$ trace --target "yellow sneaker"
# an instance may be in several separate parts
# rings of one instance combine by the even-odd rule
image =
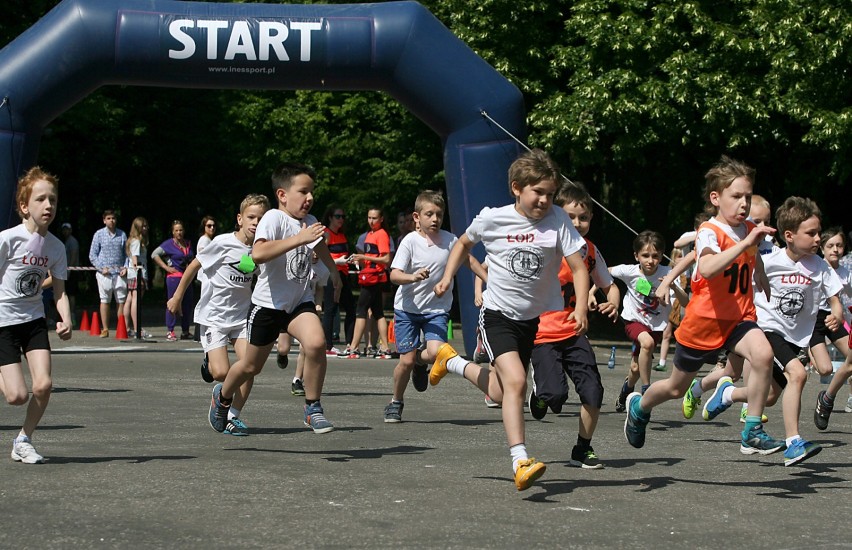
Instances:
[[[525,460],[519,461],[517,471],[515,472],[514,479],[518,491],[522,491],[527,489],[539,478],[546,472],[546,465],[531,457]]]
[[[443,343],[438,350],[433,364],[429,374],[429,381],[432,386],[437,385],[444,376],[448,373],[447,366],[447,361],[459,354],[456,351],[449,343]]]

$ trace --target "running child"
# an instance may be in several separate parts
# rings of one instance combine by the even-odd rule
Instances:
[[[555,413],[559,413],[568,396],[567,376],[571,378],[581,403],[577,441],[571,452],[571,465],[589,469],[598,469],[603,467],[592,446],[591,441],[599,418],[604,392],[594,352],[586,334],[577,334],[576,325],[570,315],[575,309],[577,299],[574,294],[573,275],[567,261],[563,258],[558,278],[562,287],[564,309],[546,312],[541,315],[531,357],[533,385],[529,398],[529,408],[533,417],[540,420],[546,415],[548,407]],[[594,286],[602,290],[607,298],[605,302],[597,303],[593,290],[587,297],[590,310],[596,310],[615,321],[618,317],[620,293],[611,276],[600,250],[586,237],[593,215],[593,200],[581,183],[566,184],[561,187],[554,200],[568,215],[578,233],[585,241],[580,253]]]
[[[484,343],[494,366],[494,371],[465,360],[447,343],[440,347],[429,376],[431,385],[435,385],[449,372],[462,375],[495,401],[502,402],[502,417],[511,456],[517,490],[525,490],[546,471],[546,465],[529,456],[526,449],[523,404],[526,394],[527,367],[529,363],[540,315],[546,311],[561,310],[564,305],[557,276],[564,256],[574,275],[575,294],[581,297],[572,315],[578,335],[585,333],[587,326],[589,275],[579,252],[584,243],[566,213],[552,204],[560,174],[558,166],[542,150],[534,150],[521,155],[509,168],[509,188],[515,200],[513,204],[498,208],[484,208],[453,247],[442,279],[434,288],[440,297],[450,289],[453,277],[474,245],[481,240],[488,256],[488,282],[479,321]]]
[[[752,285],[753,277],[756,290],[769,294],[769,286],[756,248],[765,235],[773,234],[775,230],[766,226],[757,227],[746,219],[749,213],[755,171],[744,163],[722,156],[721,160],[706,173],[704,196],[707,210],[713,217],[698,228],[694,253],[698,263],[692,277],[692,295],[682,322],[675,334],[677,342],[670,378],[653,383],[643,395],[635,391],[627,399],[627,412],[624,428],[626,438],[633,447],[640,448],[644,445],[646,428],[652,408],[667,401],[682,398],[703,364],[715,362],[722,347],[732,351],[750,362],[752,370],[748,386],[748,415],[742,432],[741,449],[742,454],[768,454],[784,448],[784,442],[770,437],[764,430],[761,417],[766,402],[772,375],[773,350],[757,324]],[[675,278],[689,266],[684,260],[675,267],[666,279]],[[656,292],[662,300],[668,300],[668,293]]]
[[[201,343],[207,360],[201,365],[202,377],[207,383],[213,380],[224,381],[231,366],[228,355],[228,345],[233,344],[238,359],[244,357],[246,342],[246,316],[251,305],[252,283],[256,267],[251,257],[252,246],[259,221],[270,206],[267,196],[250,193],[242,202],[236,219],[237,231],[225,233],[217,236],[199,252],[186,269],[174,294],[167,302],[167,308],[175,315],[181,314],[181,305],[185,293],[199,272],[204,272],[204,283],[201,288],[201,296],[196,306],[194,318],[203,328]],[[250,378],[241,385],[228,412],[227,422],[223,433],[238,436],[249,435],[248,428],[240,418],[254,381]]]
[[[401,240],[391,266],[390,281],[399,286],[394,299],[394,323],[397,347],[400,357],[393,373],[393,398],[384,411],[384,422],[389,423],[401,423],[404,404],[404,394],[410,378],[416,390],[423,393],[428,387],[426,364],[433,361],[441,344],[447,342],[449,314],[452,304],[452,291],[437,297],[433,290],[436,283],[441,280],[451,250],[457,239],[453,234],[441,229],[446,202],[440,192],[432,191],[423,191],[416,197],[413,215],[417,229],[409,233]],[[421,329],[424,335],[426,345],[417,361]]]
[[[764,331],[774,353],[773,386],[768,403],[772,404],[783,390],[782,405],[786,434],[785,467],[797,464],[817,454],[822,448],[802,438],[798,432],[802,393],[808,375],[799,356],[813,334],[821,301],[827,296],[835,317],[830,317],[828,323],[836,328],[842,313],[838,295],[842,286],[836,275],[825,260],[817,256],[820,240],[820,210],[812,200],[790,196],[776,212],[777,229],[786,243],[786,247],[763,256],[763,264],[771,288],[771,299],[767,300],[760,292],[754,298],[760,328]],[[716,383],[716,389],[704,406],[703,418],[711,421],[735,402],[744,402],[747,398],[747,388],[735,388],[730,377],[724,376]],[[732,366],[743,361],[738,357],[730,356]]]
[[[52,388],[50,344],[41,293],[43,281],[51,274],[53,279],[54,298],[60,319],[55,326],[59,338],[66,341],[72,337],[70,308],[65,289],[67,263],[64,244],[47,230],[58,210],[58,179],[34,166],[18,180],[16,198],[18,213],[22,220],[21,224],[0,232],[0,390],[9,404],[18,406],[28,404],[22,428],[13,441],[11,455],[13,460],[28,464],[43,463],[44,459],[32,445],[33,434],[47,408]],[[26,358],[32,382],[32,398],[29,397],[21,359],[22,352]]]
[[[316,433],[327,433],[335,428],[326,418],[320,401],[327,365],[324,334],[313,300],[311,281],[314,275],[311,259],[312,249],[328,269],[335,291],[334,300],[338,299],[341,282],[327,247],[322,238],[325,228],[309,213],[313,203],[316,172],[304,164],[286,163],[278,167],[271,177],[279,209],[266,212],[257,227],[252,254],[253,261],[260,265],[258,279],[252,294],[252,302],[247,319],[247,342],[244,356],[232,365],[224,381],[214,386],[208,418],[212,428],[221,433],[225,430],[230,407],[237,390],[246,382],[260,373],[281,332],[286,331],[298,340],[305,350],[304,386],[305,390],[304,424]]]

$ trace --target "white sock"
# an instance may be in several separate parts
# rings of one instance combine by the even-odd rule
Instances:
[[[464,370],[468,363],[467,360],[460,356],[456,356],[448,360],[447,365],[447,370],[452,373],[464,376]]]
[[[731,405],[733,402],[732,398],[732,394],[735,388],[734,386],[729,386],[723,390],[722,399],[722,403],[725,405]]]
[[[703,390],[701,386],[701,379],[695,379],[691,387],[692,387],[692,393],[695,398],[699,397],[703,394]]]
[[[292,382],[295,383],[301,380],[297,377],[294,377]]]
[[[658,363],[660,367],[661,366],[666,366],[666,360],[662,359],[660,359]]]
[[[229,410],[228,416],[228,420],[232,420],[235,418],[239,418],[240,412],[240,410],[236,409],[232,406]]]
[[[18,435],[15,440],[15,442],[29,441],[29,439],[23,431],[21,431]]]
[[[513,471],[517,472],[519,461],[528,459],[527,449],[524,443],[522,443],[510,447],[510,453],[512,460]]]
[[[789,448],[792,445],[795,440],[800,439],[801,439],[801,435],[797,434],[796,435],[786,438],[786,444]]]

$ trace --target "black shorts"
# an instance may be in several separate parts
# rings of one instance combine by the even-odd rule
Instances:
[[[787,379],[784,373],[787,365],[795,359],[802,360],[800,356],[802,348],[785,340],[782,335],[774,332],[766,332],[765,334],[772,348],[774,356],[773,373],[773,379],[783,390],[787,384]]]
[[[536,344],[532,351],[533,380],[536,396],[546,401],[551,408],[563,405],[569,396],[566,375],[570,378],[582,403],[599,409],[603,402],[603,388],[594,352],[586,336],[581,335],[558,342]]]
[[[383,303],[382,285],[374,285],[370,286],[361,286],[358,302],[356,308],[356,318],[366,319],[369,310],[373,319],[379,319],[384,317]]]
[[[720,356],[720,349],[706,350],[699,350],[677,343],[673,362],[676,368],[684,372],[695,373],[699,371],[704,364],[715,364]],[[737,325],[728,337],[724,344],[723,348],[732,351],[735,346],[750,330],[755,329],[760,330],[756,323],[752,321],[743,321]]]
[[[842,338],[849,336],[849,332],[845,329],[841,318],[839,328],[835,331],[831,331],[825,324],[825,319],[831,313],[823,310],[819,310],[811,339],[810,338],[809,347],[815,347],[816,345],[825,344],[827,338],[830,342],[834,342]]]
[[[287,312],[258,306],[253,304],[249,311],[247,319],[247,342],[258,347],[263,347],[274,343],[281,332],[287,332],[290,322],[299,315],[308,312],[317,316],[316,307],[313,301],[300,303],[292,312]]]
[[[50,346],[46,321],[44,317],[20,324],[0,327],[0,366],[20,363],[22,354],[30,351],[44,349],[50,351]]]
[[[499,312],[482,308],[480,312],[479,325],[482,336],[483,344],[489,356],[491,362],[501,355],[508,352],[517,352],[526,371],[529,364],[539,321],[538,317],[528,320],[512,320]]]

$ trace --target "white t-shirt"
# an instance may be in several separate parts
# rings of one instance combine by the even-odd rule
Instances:
[[[130,253],[127,259],[127,279],[137,279],[137,270],[132,268],[133,264],[132,257],[136,255],[138,267],[141,268],[141,272],[143,280],[147,280],[148,275],[147,270],[147,250],[142,247],[140,239],[135,239],[129,240]]]
[[[813,332],[821,299],[825,296],[834,296],[840,292],[842,284],[832,268],[823,258],[813,255],[808,255],[795,262],[788,256],[786,249],[779,249],[763,257],[764,269],[768,278],[771,290],[771,300],[767,302],[764,292],[755,292],[754,298],[760,329],[780,334],[788,341],[800,347],[806,347]]]
[[[313,300],[313,292],[309,286],[314,273],[312,261],[312,249],[306,245],[302,245],[260,265],[258,280],[252,295],[252,303],[267,308],[291,312],[300,304]],[[295,219],[281,210],[268,210],[261,219],[256,230],[255,240],[282,240],[295,235],[301,231],[303,222],[309,226],[317,222],[314,216],[308,215],[302,220]]]
[[[64,243],[51,233],[47,233],[39,250],[29,250],[39,245],[28,246],[32,239],[35,244],[36,240],[23,223],[0,232],[0,326],[10,326],[22,324],[45,316],[42,298],[42,284],[50,272],[55,279],[67,280],[67,262]]]
[[[201,295],[195,309],[195,320],[200,324],[224,329],[238,326],[245,323],[251,301],[253,273],[245,273],[237,269],[241,259],[251,251],[251,246],[246,245],[237,238],[233,232],[217,236],[196,256],[205,275],[205,280],[201,290]]]
[[[852,311],[850,311],[850,307],[852,307],[852,272],[843,265],[839,265],[835,271],[843,286],[840,296],[844,314],[844,320],[848,323],[852,323]]]
[[[635,321],[642,323],[654,331],[663,331],[668,323],[671,310],[671,299],[668,305],[661,303],[655,294],[661,280],[671,271],[671,267],[659,265],[653,275],[646,277],[638,264],[622,264],[611,268],[612,276],[624,282],[628,286],[622,302],[623,308],[621,316],[627,322]],[[650,287],[646,295],[638,291],[639,286],[647,288],[648,283]]]
[[[541,220],[532,220],[516,212],[514,204],[497,208],[484,208],[474,219],[466,231],[467,236],[473,243],[482,241],[489,259],[488,283],[483,295],[483,307],[501,313],[512,320],[528,320],[540,316],[542,312],[559,310],[564,307],[558,276],[562,258],[580,250],[584,243],[567,214],[561,208],[553,207]]]
[[[410,275],[421,268],[429,269],[429,277],[421,281],[402,285],[397,289],[394,300],[394,309],[412,313],[429,313],[448,312],[453,304],[452,283],[446,293],[439,297],[434,292],[434,287],[443,276],[450,252],[457,239],[452,233],[441,230],[434,239],[428,239],[416,231],[409,233],[402,239],[391,265],[391,270],[398,269]]]

